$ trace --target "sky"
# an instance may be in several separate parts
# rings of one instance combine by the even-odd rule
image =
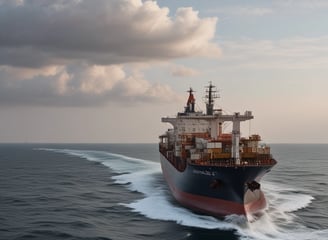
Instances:
[[[58,143],[158,143],[158,136],[171,126],[161,122],[162,116],[174,116],[178,111],[182,111],[188,96],[187,91],[191,86],[195,91],[197,110],[205,110],[203,98],[205,86],[210,82],[218,88],[220,97],[215,105],[228,113],[252,111],[256,119],[242,125],[242,135],[247,136],[251,133],[260,134],[266,143],[328,143],[328,14],[328,0],[261,0],[257,1],[167,0],[150,1],[128,0],[0,0],[0,142]]]

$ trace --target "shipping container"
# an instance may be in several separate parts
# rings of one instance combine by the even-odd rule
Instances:
[[[199,153],[198,153],[191,154],[191,158],[190,156],[191,160],[195,160],[200,159],[200,154]]]

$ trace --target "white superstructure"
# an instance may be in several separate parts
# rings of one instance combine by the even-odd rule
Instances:
[[[213,98],[216,98],[215,93],[214,87],[211,83],[207,88],[206,103],[206,114],[200,111],[196,112],[194,109],[195,101],[192,88],[189,91],[189,96],[185,110],[183,113],[178,113],[177,117],[166,117],[162,118],[162,122],[166,122],[172,124],[173,130],[168,131],[167,133],[169,140],[175,142],[176,150],[176,154],[180,153],[179,146],[179,142],[183,140],[182,137],[190,135],[195,136],[199,138],[197,147],[201,145],[201,138],[207,144],[206,148],[211,148],[211,143],[215,144],[216,141],[219,141],[222,136],[222,124],[225,122],[232,122],[232,127],[231,138],[232,142],[231,147],[232,158],[234,159],[236,164],[240,164],[240,122],[253,119],[252,111],[247,111],[243,114],[237,113],[237,112],[231,115],[222,114],[222,110],[213,110],[214,102]]]

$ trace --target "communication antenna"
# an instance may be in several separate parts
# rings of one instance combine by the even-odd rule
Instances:
[[[212,82],[209,82],[209,86],[206,86],[206,93],[205,97],[206,109],[206,115],[213,115],[214,103],[216,98],[219,98],[219,94],[218,96],[216,88],[213,84],[212,86]]]

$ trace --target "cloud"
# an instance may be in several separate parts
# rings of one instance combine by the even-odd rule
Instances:
[[[295,7],[296,9],[300,9],[302,8],[307,10],[312,9],[324,9],[328,7],[328,2],[325,0],[288,0],[290,1],[282,0],[276,0],[275,2],[274,0],[274,5],[285,8],[288,7],[288,8],[292,7],[292,8],[295,12]]]
[[[273,69],[326,69],[326,64],[328,61],[328,36],[322,36],[324,37],[310,38],[301,37],[277,40],[266,40],[244,39],[237,41],[231,41],[227,40],[220,42],[223,50],[223,55],[222,59],[227,63],[227,67],[237,68],[244,67],[242,68]]]
[[[255,7],[235,6],[230,6],[228,7],[222,7],[218,9],[209,9],[208,11],[209,13],[224,14],[234,15],[241,16],[261,16],[268,15],[274,13],[274,9],[270,8],[259,7]]]
[[[174,65],[176,66],[172,67],[172,73],[171,71],[172,76],[177,77],[190,77],[195,76],[199,74],[199,72],[195,70],[194,69],[179,65]]]
[[[76,65],[58,66],[50,68],[46,67],[33,72],[25,69],[9,67],[0,67],[0,105],[5,106],[26,105],[43,106],[79,107],[112,104],[125,104],[134,105],[139,103],[156,102],[171,102],[181,98],[168,86],[163,84],[157,83],[152,84],[139,75],[133,74],[128,75],[124,70],[123,65],[98,66],[100,65],[85,65],[78,64]],[[28,75],[28,79],[23,77]],[[24,73],[28,71],[28,74]]]
[[[0,11],[0,65],[28,67],[36,67],[65,64],[77,60],[99,65],[118,64],[130,62],[161,60],[198,56],[217,57],[220,52],[219,48],[211,41],[214,36],[217,18],[199,18],[198,13],[191,8],[179,8],[174,17],[170,17],[168,8],[160,8],[155,1],[127,0],[95,0],[91,1],[85,0],[74,0],[68,1],[56,0],[27,0],[25,1],[2,1]]]
[[[174,15],[169,14],[169,8],[161,7],[154,1],[128,0],[22,0],[0,0],[0,105],[90,106],[101,105],[111,103],[135,103],[175,101],[178,97],[171,88],[166,85],[159,83],[156,79],[148,80],[144,77],[140,69],[135,71],[132,67],[127,72],[128,66],[147,66],[163,61],[180,58],[201,57],[218,57],[220,50],[217,45],[213,42],[217,18],[200,18],[197,11],[190,8],[178,8]],[[186,75],[188,70],[184,69]]]

